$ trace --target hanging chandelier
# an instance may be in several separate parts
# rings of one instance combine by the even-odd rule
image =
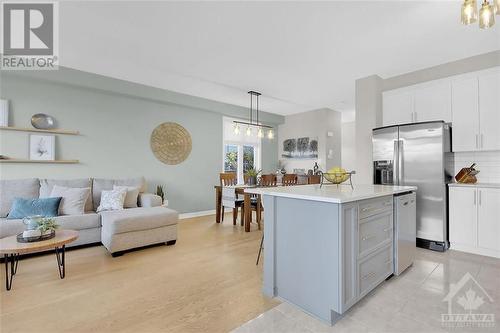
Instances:
[[[249,120],[248,122],[238,121],[233,121],[234,125],[234,134],[239,135],[241,131],[240,125],[246,127],[245,134],[248,136],[252,136],[253,132],[253,129],[257,129],[257,138],[264,138],[264,132],[267,131],[267,139],[273,139],[274,137],[273,126],[264,125],[259,123],[259,96],[261,96],[261,93],[254,91],[249,91],[250,99]],[[254,111],[254,99],[256,102],[256,106],[255,110],[256,118],[253,117]]]
[[[495,14],[500,16],[500,0],[492,0],[491,5],[488,0],[484,0],[479,11],[479,16],[478,11],[477,0],[464,0],[461,9],[461,20],[462,24],[467,25],[474,23],[479,19],[479,27],[482,29],[487,29],[491,27],[495,24]]]

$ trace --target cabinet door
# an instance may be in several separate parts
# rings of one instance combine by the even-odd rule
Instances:
[[[500,86],[500,70],[494,70],[494,71],[483,74],[479,76],[479,98],[480,140],[481,150],[500,150]]]
[[[423,85],[419,85],[415,92],[415,117],[414,121],[419,122],[428,121],[443,120],[447,122],[451,122],[451,84],[449,80],[444,81],[436,81]]]
[[[463,245],[476,246],[477,228],[477,194],[475,188],[455,187],[450,187],[449,194],[449,237],[452,248],[455,243]]]
[[[383,93],[383,125],[385,126],[399,124],[410,123],[413,121],[413,117],[412,117],[414,109],[413,92],[406,89],[402,90],[396,90],[388,91]]]
[[[341,307],[341,311],[344,312],[352,306],[358,299],[357,280],[357,265],[358,217],[358,205],[354,203],[349,204],[342,204],[341,207],[341,230],[343,243],[341,260],[342,260]]]
[[[479,131],[478,91],[478,81],[476,77],[469,77],[452,81],[452,143],[454,152],[467,151],[474,151],[478,149]]]
[[[478,247],[499,251],[500,251],[500,222],[499,218],[500,208],[500,189],[492,188],[480,188],[478,191],[478,201],[479,205],[478,212]]]

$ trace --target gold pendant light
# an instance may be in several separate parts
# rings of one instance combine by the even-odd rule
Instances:
[[[495,14],[500,16],[500,0],[493,0],[494,8],[494,10]]]
[[[463,4],[462,3],[461,14],[461,20],[462,24],[467,25],[474,23],[477,21],[478,13],[477,8],[477,4],[476,0],[465,0]]]
[[[490,5],[488,1],[489,0],[484,0],[484,1],[479,12],[479,27],[482,29],[487,29],[491,27],[495,24],[494,10],[494,6]]]

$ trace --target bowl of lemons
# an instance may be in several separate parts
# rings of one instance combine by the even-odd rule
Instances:
[[[340,167],[334,167],[330,169],[325,173],[323,173],[324,178],[330,182],[334,184],[340,184],[344,182],[350,178],[351,173],[348,172],[344,169]]]

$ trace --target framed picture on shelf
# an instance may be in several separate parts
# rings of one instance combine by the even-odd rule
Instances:
[[[29,138],[29,160],[55,160],[55,136],[51,135],[47,135],[31,134]]]

